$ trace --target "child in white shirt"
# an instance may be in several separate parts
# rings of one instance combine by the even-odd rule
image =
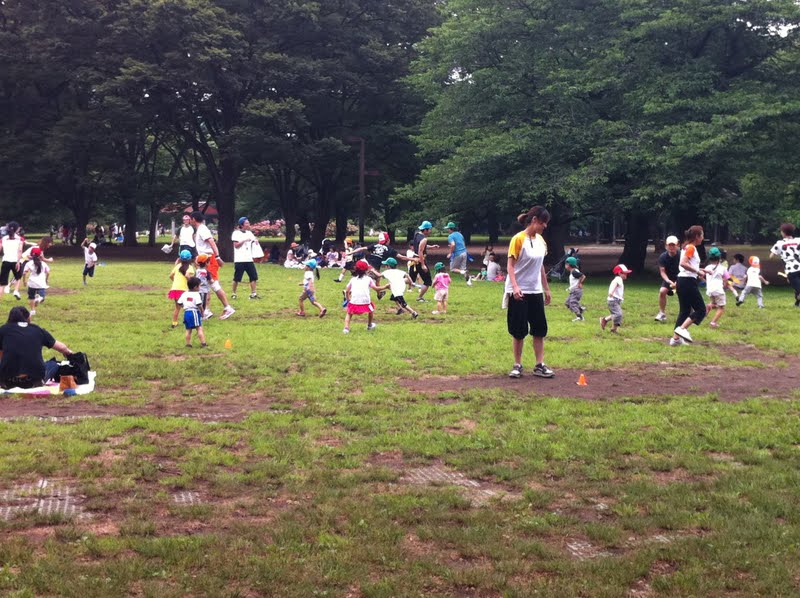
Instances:
[[[49,276],[50,270],[48,265],[44,263],[41,249],[37,246],[31,250],[30,257],[30,261],[26,262],[23,272],[23,276],[27,279],[28,296],[30,307],[30,316],[36,315],[36,305],[45,301],[46,291],[49,287]]]
[[[575,314],[574,322],[584,320],[583,313],[586,308],[581,303],[583,292],[583,283],[586,277],[578,268],[578,261],[576,257],[566,257],[565,268],[569,276],[568,298],[565,302],[565,307]]]
[[[378,325],[374,321],[374,312],[375,306],[371,299],[371,290],[377,290],[377,286],[374,280],[365,274],[370,270],[369,264],[364,260],[357,260],[353,266],[354,272],[353,276],[347,285],[345,291],[346,311],[343,333],[349,334],[352,315],[368,314],[368,320],[367,330],[370,331],[375,329]]]
[[[82,243],[82,247],[84,248],[85,266],[83,272],[83,285],[87,286],[87,276],[93,277],[95,268],[98,258],[96,251],[96,243],[90,242],[87,237]]]
[[[303,263],[305,267],[303,282],[299,284],[303,285],[303,291],[299,297],[299,309],[296,315],[305,317],[304,302],[307,298],[319,311],[319,317],[321,318],[325,316],[327,312],[326,308],[316,300],[315,296],[314,275],[317,270],[317,262],[313,258]]]
[[[631,272],[624,264],[619,264],[612,269],[615,276],[609,287],[607,301],[610,315],[606,316],[600,318],[601,329],[605,330],[608,322],[613,320],[613,325],[609,332],[618,333],[618,328],[622,325],[624,315],[621,306],[624,299],[624,281]]]
[[[746,280],[746,285],[736,302],[737,307],[743,304],[748,295],[752,294],[756,295],[758,308],[764,308],[762,288],[762,283],[767,285],[771,284],[761,275],[760,264],[760,259],[756,256],[751,256],[749,260],[750,266],[747,271]]]
[[[718,328],[718,322],[724,313],[726,302],[725,288],[729,287],[733,290],[732,282],[727,269],[721,262],[722,257],[719,249],[713,246],[708,253],[709,263],[704,270],[706,273],[706,292],[710,301],[706,307],[708,314],[712,309],[716,309],[714,316],[710,324],[711,328]]]
[[[390,299],[397,304],[397,315],[407,312],[411,315],[413,319],[417,318],[419,314],[409,307],[404,297],[404,293],[408,287],[412,287],[413,283],[407,273],[397,268],[398,263],[395,258],[390,257],[381,263],[389,268],[382,272],[382,276],[388,280],[387,284],[378,287],[379,291],[389,289],[391,293]]]
[[[184,322],[186,330],[186,346],[191,347],[192,330],[196,330],[198,338],[201,342],[201,347],[206,347],[207,345],[202,325],[202,298],[199,291],[200,281],[197,277],[193,276],[188,281],[188,291],[184,292],[176,302],[184,308]]]

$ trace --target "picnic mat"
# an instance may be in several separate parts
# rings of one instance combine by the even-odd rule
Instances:
[[[59,382],[50,382],[43,386],[31,388],[22,388],[0,389],[0,394],[23,394],[35,396],[46,396],[62,394],[64,392],[59,390]],[[76,395],[83,395],[93,392],[95,385],[96,372],[91,370],[88,374],[89,382],[86,384],[79,385],[74,389]]]

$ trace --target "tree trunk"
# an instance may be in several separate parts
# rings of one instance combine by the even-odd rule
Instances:
[[[233,254],[233,247],[230,239],[235,227],[235,202],[236,188],[240,171],[232,159],[222,159],[220,163],[219,180],[214,189],[217,209],[219,214],[217,243],[220,254],[223,260],[232,262]]]
[[[336,229],[336,238],[335,240],[337,245],[341,245],[348,234],[347,228],[349,211],[342,201],[336,207],[335,213]]]
[[[619,263],[623,263],[629,268],[640,273],[644,268],[648,243],[648,238],[650,227],[650,223],[652,218],[650,214],[638,211],[632,211],[627,213],[627,229],[624,248]]]
[[[499,233],[497,217],[496,211],[494,209],[490,209],[487,214],[488,231],[489,239],[489,244],[496,244],[499,238]]]
[[[149,232],[148,243],[147,243],[149,247],[154,247],[156,242],[157,235],[158,221],[158,216],[160,212],[160,206],[156,204],[151,204],[150,207]]]
[[[136,237],[137,225],[137,211],[136,198],[132,196],[125,196],[123,199],[123,220],[125,224],[127,233],[124,237],[123,246],[128,247],[134,247],[138,245],[138,241]]]
[[[73,208],[72,211],[76,219],[75,242],[77,244],[81,244],[86,237],[86,231],[90,217],[90,213],[88,207],[82,202]]]
[[[550,208],[551,216],[550,222],[543,236],[544,236],[548,246],[548,254],[545,259],[546,264],[554,264],[561,260],[565,254],[564,248],[568,241],[569,237],[569,230],[572,219],[571,211],[566,207],[558,203],[554,203]]]

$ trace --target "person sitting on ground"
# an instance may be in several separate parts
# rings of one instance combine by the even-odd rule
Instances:
[[[67,357],[73,353],[65,344],[55,339],[49,332],[31,323],[29,310],[24,307],[16,306],[10,310],[7,323],[0,328],[0,347],[2,354],[0,361],[0,387],[7,389],[16,387],[25,388],[32,388],[41,386],[52,378],[58,372],[58,364],[51,360],[46,364],[42,357],[42,347],[54,349]]]

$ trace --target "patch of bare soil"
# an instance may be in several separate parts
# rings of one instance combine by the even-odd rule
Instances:
[[[466,392],[477,389],[494,389],[538,396],[607,400],[625,397],[657,397],[664,396],[716,394],[721,401],[733,402],[751,398],[791,398],[800,384],[800,356],[771,355],[744,344],[721,348],[726,355],[732,355],[744,361],[756,361],[760,363],[774,363],[776,356],[785,363],[785,367],[738,367],[732,368],[709,365],[677,366],[661,365],[659,370],[649,366],[602,370],[565,368],[557,370],[555,377],[550,379],[537,378],[526,374],[522,379],[512,379],[505,376],[469,376],[427,377],[401,380],[401,385],[416,393],[430,394]],[[577,383],[582,373],[588,384],[580,387]]]
[[[148,291],[163,291],[163,287],[154,286],[150,285],[126,285],[118,288],[122,289],[121,290],[137,292]]]

